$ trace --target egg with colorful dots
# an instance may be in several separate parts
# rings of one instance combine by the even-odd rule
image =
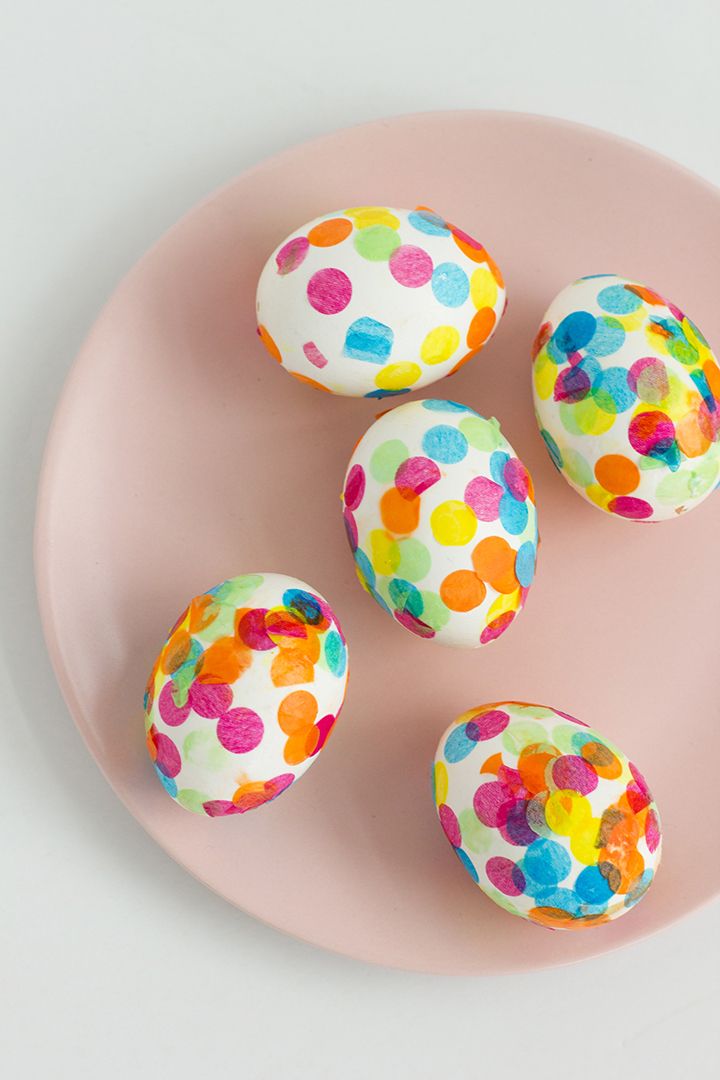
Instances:
[[[168,794],[185,809],[212,818],[244,813],[269,802],[288,789],[311,765],[325,745],[342,706],[348,674],[346,641],[333,610],[318,592],[297,579],[274,573],[254,573],[232,578],[194,598],[175,623],[153,667],[145,693],[145,724],[147,747],[157,775]]]
[[[546,312],[533,346],[533,384],[537,419],[550,456],[569,484],[593,505],[614,516],[633,521],[668,521],[699,505],[714,489],[720,479],[720,369],[705,337],[683,311],[649,287],[610,274],[581,278],[558,294]]]
[[[376,398],[406,393],[453,373],[485,347],[505,309],[505,290],[501,271],[482,244],[426,207],[410,211],[383,207],[357,207],[324,214],[291,233],[269,257],[260,277],[257,293],[258,334],[271,356],[296,378],[316,388],[340,395]]]
[[[523,606],[535,573],[538,539],[537,516],[530,474],[502,433],[496,419],[485,419],[467,406],[451,401],[431,399],[405,403],[381,415],[358,442],[346,472],[343,495],[344,522],[360,583],[385,612],[411,633],[452,646],[475,647],[494,641],[508,629]]]
[[[642,773],[615,745],[583,722],[550,707],[514,702],[482,705],[461,715],[441,736],[433,767],[434,798],[442,830],[469,876],[488,897],[509,912],[553,929],[581,929],[601,925],[626,913],[645,895],[657,872],[661,854],[661,825],[657,807]]]

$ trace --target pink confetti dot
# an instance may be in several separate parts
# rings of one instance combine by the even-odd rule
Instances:
[[[246,753],[256,748],[262,740],[264,729],[263,722],[259,715],[249,708],[235,708],[221,716],[217,725],[217,737],[222,746],[230,752],[238,754]]]
[[[350,302],[352,295],[352,285],[349,278],[342,270],[335,268],[327,268],[318,271],[311,277],[307,287],[307,296],[312,307],[320,313],[329,315],[336,314],[344,310]]]
[[[417,456],[406,459],[398,468],[395,475],[395,485],[401,493],[411,493],[415,495],[420,495],[438,481],[441,476],[440,470],[437,464],[425,456]]]
[[[438,809],[438,812],[441,825],[449,842],[455,847],[460,847],[462,843],[461,833],[458,821],[456,816],[452,809],[446,804],[441,804]]]
[[[308,342],[303,345],[303,352],[309,362],[319,369],[323,368],[329,363],[327,359],[313,342]]]
[[[465,488],[464,499],[465,503],[470,506],[479,521],[488,522],[496,521],[499,516],[499,509],[500,501],[504,493],[503,488],[488,477],[480,476],[471,480]]]
[[[232,703],[233,695],[230,686],[225,684],[203,683],[196,680],[192,683],[189,693],[189,701],[193,711],[204,718],[215,719],[227,711]]]
[[[433,271],[433,262],[428,253],[421,248],[413,245],[400,245],[392,255],[389,262],[391,274],[399,284],[409,288],[418,288],[425,284],[431,279]]]
[[[488,878],[492,885],[505,895],[510,896],[520,896],[524,891],[526,883],[522,872],[511,859],[500,856],[489,858],[485,868]]]
[[[277,271],[280,275],[286,275],[299,267],[305,259],[310,245],[306,237],[297,237],[290,240],[280,248],[276,255]]]
[[[168,726],[175,727],[180,725],[185,722],[190,712],[191,706],[189,701],[181,708],[177,707],[174,700],[174,686],[172,681],[167,681],[163,687],[159,696],[158,703],[159,714],[162,719]]]

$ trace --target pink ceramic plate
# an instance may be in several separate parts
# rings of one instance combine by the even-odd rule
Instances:
[[[532,417],[529,347],[546,304],[559,287],[586,273],[615,272],[652,285],[690,312],[711,340],[720,341],[720,309],[711,259],[720,248],[720,192],[687,171],[633,144],[569,123],[519,115],[463,112],[404,117],[343,131],[289,151],[248,172],[192,211],[127,275],[95,326],[69,377],[52,429],[40,490],[37,541],[38,588],[48,646],[66,701],[94,757],[127,807],[167,852],[231,903],[296,936],[364,960],[432,972],[485,973],[537,968],[591,956],[658,930],[714,895],[720,887],[720,861],[708,857],[707,823],[716,819],[716,788],[702,781],[703,765],[720,754],[716,708],[719,496],[674,523],[643,526],[605,516],[579,498],[553,470]],[[507,276],[508,315],[485,353],[428,395],[452,397],[502,421],[503,429],[535,477],[543,543],[527,610],[504,638],[480,652],[455,651],[413,638],[385,615],[358,587],[341,523],[339,491],[351,448],[380,407],[377,402],[328,397],[296,382],[267,357],[255,334],[254,287],[265,257],[293,227],[330,209],[373,203],[399,206],[430,205],[488,244]],[[438,736],[452,718],[474,704],[508,698],[551,704],[596,725],[642,765],[665,817],[665,855],[656,885],[638,908],[614,924],[578,933],[551,932],[509,917],[475,889],[442,835],[429,792],[429,769]],[[314,583],[339,611],[350,642],[351,674],[347,704],[332,740],[315,767],[286,797],[241,818],[202,820],[183,811],[162,792],[145,752],[141,701],[146,678],[167,629],[190,597],[232,574],[278,569]]]

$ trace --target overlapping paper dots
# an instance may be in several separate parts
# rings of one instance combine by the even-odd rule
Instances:
[[[454,646],[476,647],[494,640],[508,629],[523,605],[534,576],[538,541],[537,517],[530,475],[502,434],[496,420],[483,418],[467,406],[450,401],[432,399],[406,403],[381,416],[358,442],[346,474],[343,497],[345,526],[361,584],[382,608],[413,634]]]
[[[645,286],[609,274],[583,278],[566,288],[551,302],[534,343],[534,395],[538,423],[552,460],[575,490],[604,511],[631,521],[658,521],[672,519],[702,502],[714,490],[720,477],[720,369],[706,339],[694,323],[672,303]]]
[[[661,854],[661,829],[658,811],[642,774],[625,755],[597,732],[563,712],[537,705],[503,702],[472,709],[453,722],[440,739],[433,770],[434,795],[439,819],[447,838],[473,881],[494,901],[509,912],[551,928],[580,929],[604,923],[625,913],[645,894],[656,873]]]
[[[347,679],[347,648],[340,626],[325,599],[301,581],[278,574],[250,574],[231,579],[193,599],[174,626],[151,672],[145,696],[147,746],[158,776],[167,792],[185,809],[214,818],[246,812],[276,798],[306,771],[325,745],[342,706]]]
[[[378,207],[358,207],[326,214],[295,231],[269,258],[261,274],[257,295],[258,332],[270,355],[297,379],[330,393],[377,398],[399,394],[427,385],[457,370],[487,344],[505,308],[505,290],[501,272],[483,245],[426,207],[411,211]]]

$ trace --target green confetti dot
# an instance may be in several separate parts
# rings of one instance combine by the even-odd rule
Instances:
[[[491,831],[480,822],[472,808],[467,808],[460,813],[458,820],[462,838],[463,846],[476,854],[487,851],[491,843]]]
[[[380,483],[393,483],[398,467],[410,456],[407,447],[401,440],[393,439],[383,443],[373,452],[370,462],[370,471],[375,480]]]
[[[364,258],[371,261],[387,261],[395,250],[400,246],[401,241],[397,231],[386,225],[377,224],[357,231],[354,240],[354,245],[357,252]]]
[[[410,582],[418,582],[429,573],[432,561],[430,552],[424,544],[415,538],[410,537],[399,541],[398,545],[400,552],[400,561],[397,572],[398,576]]]
[[[594,478],[592,470],[586,459],[577,451],[573,449],[567,448],[562,452],[565,472],[572,481],[581,488],[585,488],[594,482]]]
[[[186,809],[194,813],[204,815],[203,803],[211,801],[208,796],[194,789],[186,788],[179,790],[176,797],[177,801]]]
[[[214,728],[211,730],[198,730],[188,733],[183,742],[183,755],[185,762],[206,770],[219,771],[235,758],[218,742]]]
[[[469,444],[476,449],[490,452],[505,444],[505,440],[501,433],[499,423],[494,417],[489,419],[477,416],[470,416],[463,419],[459,425],[459,429],[466,438]]]
[[[423,621],[435,631],[439,631],[446,625],[450,618],[450,612],[439,596],[435,593],[431,591],[422,591],[421,594],[423,601]]]

